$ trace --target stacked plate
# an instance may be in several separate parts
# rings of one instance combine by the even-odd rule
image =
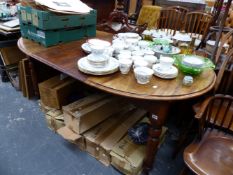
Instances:
[[[197,68],[202,68],[204,64],[204,62],[202,58],[203,57],[201,57],[194,55],[186,55],[183,57],[182,64],[183,64],[190,67]]]
[[[165,67],[163,65],[159,64],[155,64],[153,67],[154,73],[154,75],[164,79],[171,79],[176,78],[178,74],[178,70],[177,68],[173,66]]]
[[[87,57],[84,57],[79,60],[78,60],[77,64],[80,71],[87,74],[96,75],[105,75],[113,73],[117,71],[118,71],[118,67],[119,65],[118,61],[114,58],[113,57],[109,57],[108,62],[109,63],[102,67],[96,67],[90,64],[90,62],[89,62]]]

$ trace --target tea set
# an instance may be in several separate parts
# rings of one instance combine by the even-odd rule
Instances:
[[[113,73],[119,70],[124,75],[129,73],[132,67],[137,83],[141,84],[145,84],[149,83],[153,75],[165,79],[172,79],[178,76],[178,70],[174,65],[173,67],[174,60],[168,53],[160,52],[158,56],[155,47],[150,47],[152,42],[144,40],[136,33],[129,33],[119,33],[113,37],[112,43],[99,39],[90,39],[82,45],[82,49],[87,53],[90,54],[82,58],[77,62],[79,70],[85,73],[95,75],[104,75]],[[179,50],[175,50],[175,54],[179,54]]]

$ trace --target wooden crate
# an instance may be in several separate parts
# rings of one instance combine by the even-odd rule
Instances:
[[[120,109],[125,105],[125,102],[120,99],[111,97],[107,97],[107,99],[105,95],[91,95],[93,96],[86,97],[71,104],[63,107],[63,111],[64,115],[65,125],[74,131],[78,134],[82,134],[83,133],[89,129],[103,121],[109,117]]]
[[[64,79],[62,79],[61,81],[60,76],[55,76],[39,84],[39,89],[41,100],[42,101],[44,105],[54,108],[59,109],[64,105],[67,105],[68,103],[68,98],[71,94],[77,90],[77,81],[72,78],[68,77]]]
[[[11,46],[13,47],[8,47],[0,48],[0,52],[4,63],[4,65],[8,65],[20,63],[18,62],[23,59],[24,57],[25,59],[25,54],[22,53],[17,46]]]
[[[83,134],[86,142],[86,151],[99,160],[104,164],[107,166],[111,164],[111,158],[110,153],[112,149],[123,136],[127,133],[128,129],[134,125],[137,122],[143,118],[146,113],[146,111],[139,109],[132,109],[132,107],[128,107],[128,110],[124,109],[121,113],[117,113],[107,120],[90,130]]]

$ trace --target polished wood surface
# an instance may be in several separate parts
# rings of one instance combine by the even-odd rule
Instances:
[[[89,85],[113,94],[134,98],[140,99],[157,100],[178,100],[187,99],[199,96],[209,91],[213,88],[216,78],[215,74],[213,70],[205,70],[199,75],[201,76],[194,77],[194,82],[192,86],[188,87],[182,85],[182,81],[184,76],[181,72],[179,75],[176,79],[170,80],[166,80],[158,78],[154,76],[149,84],[145,85],[141,85],[137,83],[132,71],[127,75],[123,75],[118,72],[114,74],[103,76],[95,76],[87,75],[79,71],[77,67],[77,61],[82,57],[86,56],[82,50],[80,46],[86,40],[81,40],[46,48],[32,41],[22,38],[20,38],[18,42],[18,47],[25,53],[29,56],[54,68],[68,75]],[[97,32],[97,38],[105,39],[110,41],[112,38],[112,34],[107,33],[103,32]]]

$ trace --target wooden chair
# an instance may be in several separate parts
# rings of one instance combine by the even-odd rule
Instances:
[[[147,5],[143,5],[141,9],[136,23],[138,25],[142,25],[147,24],[148,28],[153,28],[157,27],[157,23],[160,15],[161,7],[159,6]]]
[[[215,94],[218,93],[226,94],[231,95],[233,96],[233,47],[228,53],[227,57],[225,58],[224,58],[218,71],[217,79],[215,84],[214,91]]]
[[[210,93],[213,95],[217,93],[227,94],[229,95],[233,95],[233,52],[233,48],[229,50],[227,55],[221,62],[221,64],[219,68],[215,85],[213,91]],[[175,150],[173,154],[173,157],[176,157],[177,154],[181,149],[187,141],[188,135],[188,134],[193,127],[194,121],[194,119],[192,119],[189,124],[185,128],[182,135],[181,135],[177,144]],[[192,106],[193,112],[195,113],[199,113],[201,110],[202,103],[203,99],[201,102],[199,102]],[[222,47],[222,46],[223,45],[219,46]],[[221,50],[221,49],[222,48],[218,49]],[[214,105],[213,108],[215,108]],[[214,109],[217,110],[217,109],[218,108]],[[210,95],[209,93],[208,96]]]
[[[220,58],[221,48],[222,48],[224,43],[222,43],[219,48],[217,56],[216,55],[216,60],[218,60],[219,66],[220,67],[216,68],[217,76],[215,85],[213,89],[212,94],[216,94],[219,93],[224,94],[233,95],[233,56],[233,48],[231,48],[226,56],[220,60]],[[200,109],[201,107],[201,104],[200,102],[193,105],[193,109],[196,114]],[[233,32],[233,31],[231,32],[232,34]]]
[[[172,35],[175,35],[176,31],[179,30],[180,30],[182,18],[181,17],[182,13],[178,10],[174,9],[167,8],[169,9],[162,9],[161,12],[157,28],[163,30]]]
[[[215,96],[207,98],[203,103],[199,112],[195,116],[199,122],[199,131],[197,139],[186,148],[183,155],[185,163],[193,172],[199,175],[222,175],[233,174],[233,125],[233,96],[215,95]]]
[[[203,35],[205,35],[209,28],[212,21],[212,15],[202,12],[196,11],[194,12],[188,12],[185,17],[185,21],[183,26],[182,29],[184,31],[187,33],[189,33],[191,37],[195,37],[199,39],[201,39]]]
[[[177,10],[181,12],[181,16],[182,20],[184,20],[186,15],[187,12],[188,14],[189,10],[190,9],[180,6],[171,6],[167,8],[169,9],[173,9]]]

